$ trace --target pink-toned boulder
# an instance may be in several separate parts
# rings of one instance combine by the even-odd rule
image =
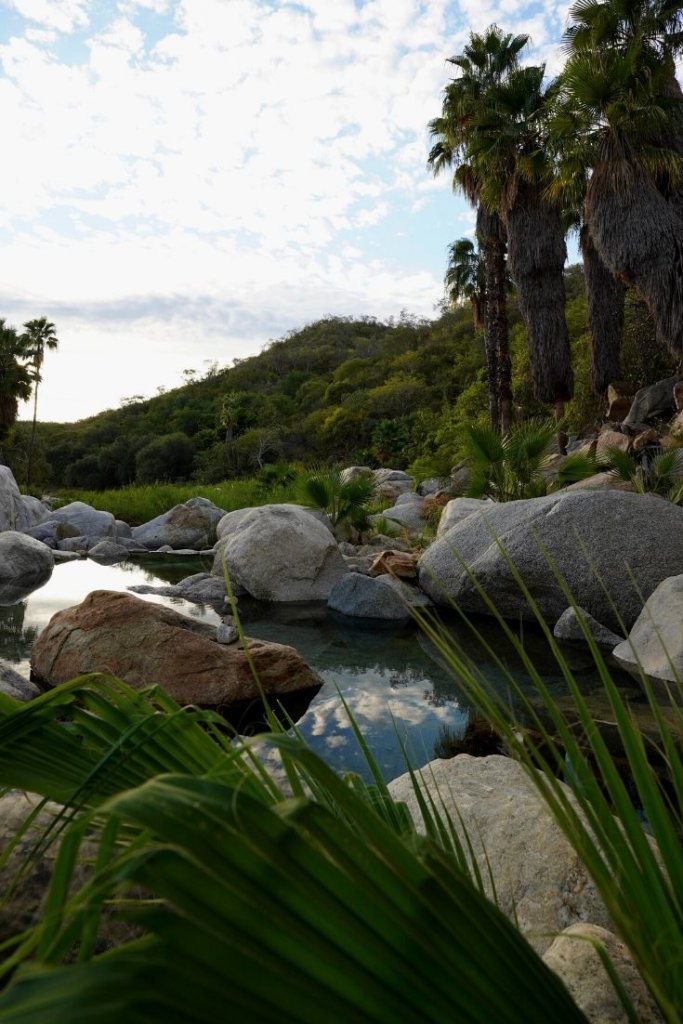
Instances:
[[[259,693],[244,651],[239,645],[226,645],[216,642],[216,627],[185,616],[169,608],[121,592],[93,591],[81,604],[64,610],[54,615],[34,646],[31,658],[32,678],[43,687],[51,687],[84,673],[96,671],[109,672],[136,688],[159,684],[180,704],[195,704],[207,707],[223,707],[239,701],[258,699]],[[294,649],[288,646],[250,639],[247,646],[266,694],[280,694],[321,686],[321,680]]]
[[[373,561],[368,571],[368,576],[375,577],[386,574],[400,578],[414,579],[417,575],[417,555],[393,550],[385,550]]]
[[[627,453],[631,446],[631,439],[628,435],[612,430],[604,430],[599,436],[597,440],[596,454],[598,458],[606,455],[611,448],[616,448]]]

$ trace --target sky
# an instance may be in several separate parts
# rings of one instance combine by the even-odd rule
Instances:
[[[122,399],[179,386],[189,368],[201,377],[214,364],[226,367],[312,320],[328,315],[433,316],[442,297],[447,244],[473,231],[473,212],[452,190],[448,174],[435,180],[427,168],[428,121],[438,115],[450,70],[445,58],[461,51],[470,33],[495,22],[507,31],[530,33],[529,61],[545,60],[551,73],[561,66],[560,40],[568,5],[564,0],[43,0],[0,0],[0,116],[4,152],[0,167],[0,316],[19,328],[27,320],[44,315],[56,325],[60,349],[45,356],[39,399],[39,419],[71,422],[120,405]]]

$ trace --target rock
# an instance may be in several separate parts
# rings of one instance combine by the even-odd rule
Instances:
[[[361,477],[370,477],[374,474],[370,467],[362,466],[352,466],[344,468],[341,472],[340,477],[343,484],[349,483]]]
[[[628,949],[618,937],[606,929],[593,924],[574,924],[557,936],[543,955],[543,960],[562,980],[576,1003],[592,1024],[628,1024],[628,1018],[595,948],[595,943],[601,944],[605,949],[633,1004],[639,1024],[663,1024],[664,1020],[638,972]]]
[[[424,497],[435,494],[442,490],[450,488],[452,479],[444,477],[433,477],[422,481],[418,484],[416,490],[417,494]]]
[[[12,530],[22,530],[30,525],[29,518],[23,499],[11,470],[3,464],[0,468],[0,532]]]
[[[607,395],[607,402],[611,403],[620,399],[625,398],[632,400],[633,396],[633,386],[628,382],[620,381],[616,381],[608,384]]]
[[[516,916],[520,930],[540,954],[547,949],[554,934],[575,923],[587,921],[609,927],[609,919],[598,893],[576,853],[555,823],[522,766],[512,759],[497,755],[477,758],[462,754],[452,759],[433,761],[420,771],[422,790],[432,795],[439,810],[444,805],[462,838],[462,826],[467,829],[487,890],[491,894],[489,867],[495,883],[500,909],[514,920]],[[392,798],[406,803],[418,827],[424,829],[418,803],[414,793],[410,775],[406,774],[389,783]]]
[[[628,435],[610,429],[601,432],[597,439],[596,456],[599,460],[609,456],[610,449],[614,448],[627,453],[631,447],[631,439]]]
[[[419,563],[419,586],[439,604],[458,603],[464,611],[491,614],[463,565],[475,576],[503,617],[533,619],[533,613],[520,589],[508,564],[509,557],[517,567],[543,615],[550,623],[558,620],[568,603],[548,564],[544,548],[568,584],[575,602],[611,630],[620,630],[619,614],[629,629],[642,610],[642,597],[647,598],[664,578],[683,571],[683,509],[652,495],[565,490],[540,498],[503,503],[491,503],[447,531],[426,550]]]
[[[469,467],[466,463],[461,463],[451,469],[450,480],[450,489],[456,493],[465,491],[469,486],[471,482],[471,471]]]
[[[387,518],[384,513],[381,513],[368,516],[368,524],[374,529],[380,529],[384,532],[382,534],[390,544],[395,543],[395,538],[399,538],[405,535],[406,529],[401,523],[393,519]]]
[[[96,510],[92,506],[80,501],[76,501],[50,513],[50,519],[60,523],[67,523],[76,529],[80,535],[92,538],[115,537],[116,533],[116,522],[114,517],[110,512]]]
[[[385,519],[399,524],[399,526],[411,532],[420,532],[425,529],[426,521],[422,516],[423,498],[410,491],[398,496],[395,506],[385,510],[381,514]]]
[[[406,579],[414,579],[417,575],[417,559],[415,555],[389,549],[381,552],[373,561],[369,568],[368,573],[371,577],[375,577],[386,574],[395,577]]]
[[[17,524],[15,528],[23,532],[25,530],[35,526],[50,516],[50,510],[45,504],[35,497],[31,495],[20,495],[21,510],[17,518]]]
[[[214,575],[223,576],[223,562],[225,558],[232,584],[242,586],[247,593],[260,600],[282,602],[327,600],[334,585],[348,570],[334,538],[328,529],[307,511],[296,506],[280,505],[268,505],[249,510],[248,515],[239,518],[234,528],[225,529],[217,549],[212,570]]]
[[[209,500],[201,497],[196,497],[174,507],[169,511],[140,526],[133,528],[131,538],[152,551],[167,546],[172,549],[190,548],[194,549],[206,547],[215,534],[217,525],[226,513]]]
[[[680,683],[683,678],[683,574],[665,578],[649,596],[627,639],[613,650],[615,660],[637,679],[641,679],[639,661],[645,674],[658,692],[666,694],[667,683]]]
[[[45,544],[27,535],[13,531],[2,531],[0,535],[0,603],[9,604],[14,603],[46,582],[51,576],[54,566],[53,552]]]
[[[472,514],[480,511],[491,504],[490,499],[483,499],[460,497],[449,501],[444,508],[437,529],[436,538],[442,537],[449,530]]]
[[[643,448],[654,445],[661,446],[662,437],[660,433],[653,428],[649,428],[643,431],[633,438],[632,445],[633,452],[641,451]]]
[[[138,585],[127,588],[130,592],[140,594],[155,594],[183,599],[192,603],[220,606],[224,605],[226,601],[226,593],[225,584],[223,579],[208,573],[198,573],[185,578],[177,584],[162,586]]]
[[[636,394],[630,411],[621,424],[631,433],[635,434],[640,432],[651,420],[660,419],[669,419],[675,410],[674,401],[674,388],[681,380],[680,374],[673,376],[641,389]]]
[[[242,523],[251,517],[252,513],[256,512],[261,507],[289,510],[295,509],[312,517],[326,527],[331,534],[332,528],[328,516],[317,509],[302,505],[281,503],[264,506],[256,506],[235,510],[224,515],[216,526],[217,543],[214,547],[214,553],[218,546],[218,543],[230,534],[236,532],[240,527]]]
[[[54,565],[62,564],[82,559],[85,555],[85,552],[71,551],[60,551],[59,549],[53,550]]]
[[[413,477],[403,471],[396,470],[385,468],[374,470],[373,475],[376,486],[376,493],[380,496],[395,500],[399,495],[412,490],[415,482]]]
[[[7,694],[17,700],[24,702],[29,701],[41,693],[37,686],[19,674],[9,662],[0,659],[0,692]]]
[[[216,643],[228,645],[236,642],[239,638],[238,630],[232,625],[221,623],[216,627]]]
[[[554,626],[553,635],[559,640],[571,642],[587,642],[576,611],[573,607],[568,607],[562,614]],[[623,637],[604,627],[592,616],[583,609],[578,609],[592,637],[599,646],[611,649],[623,642]]]
[[[671,423],[669,429],[670,434],[676,437],[683,435],[683,411],[677,413],[677,414]]]
[[[128,540],[132,538],[132,530],[129,524],[122,520],[116,519],[115,522],[115,538],[118,543],[124,540]]]
[[[610,490],[619,491],[625,493],[635,493],[635,487],[632,482],[621,479],[616,473],[610,472],[600,472],[572,484],[565,488],[566,491],[594,491],[598,490],[603,491]]]
[[[357,573],[349,573],[335,585],[328,600],[328,607],[347,616],[365,618],[387,620],[406,620],[410,618],[410,606],[424,606],[428,600],[416,590],[391,577],[385,575],[373,578]]]
[[[101,564],[106,565],[116,564],[116,563],[127,560],[129,556],[129,552],[126,546],[119,544],[112,540],[103,540],[98,542],[88,549],[88,557]]]
[[[627,397],[619,397],[609,403],[606,416],[607,420],[612,422],[621,423],[629,414],[632,404],[632,399]]]
[[[79,605],[63,610],[52,617],[33,647],[31,665],[33,677],[43,686],[53,686],[86,672],[108,671],[137,689],[156,684],[162,687],[179,703],[222,708],[239,701],[259,699],[259,692],[243,648],[215,643],[216,627],[180,614],[173,610],[121,592],[94,591]],[[292,647],[248,639],[248,650],[266,694],[279,694],[319,687],[321,680]]]
[[[95,545],[99,541],[95,538],[90,538],[83,535],[71,536],[57,542],[57,546],[58,550],[69,552],[75,552],[82,555],[87,553],[91,545]]]
[[[60,541],[72,537],[76,537],[81,535],[79,530],[74,526],[69,523],[49,518],[34,526],[30,527],[23,531],[27,536],[30,536],[52,548],[56,548]]]

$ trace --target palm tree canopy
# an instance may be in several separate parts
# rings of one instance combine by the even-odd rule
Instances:
[[[467,238],[461,238],[451,244],[448,249],[449,259],[444,281],[449,300],[454,305],[463,299],[471,303],[476,327],[481,326],[485,296],[485,272],[483,262],[473,242]]]
[[[24,331],[23,338],[26,349],[26,354],[32,364],[36,381],[40,381],[40,371],[44,358],[45,350],[56,350],[59,344],[54,323],[49,321],[44,316],[24,323]]]

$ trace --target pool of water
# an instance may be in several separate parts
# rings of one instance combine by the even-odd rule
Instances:
[[[323,604],[273,605],[241,599],[240,612],[248,636],[293,645],[325,681],[297,726],[316,751],[338,771],[354,770],[367,777],[367,769],[339,695],[345,698],[387,780],[405,771],[403,747],[407,747],[414,763],[421,764],[435,757],[444,737],[461,735],[471,712],[455,677],[423,634],[412,624],[398,626],[355,621],[329,612]],[[122,590],[141,584],[164,585],[211,567],[197,559],[156,557],[112,566],[102,566],[87,559],[57,566],[49,582],[17,604],[0,608],[0,655],[28,677],[30,652],[36,638],[55,612],[80,602],[90,592],[97,589]],[[545,662],[544,675],[548,684],[561,690],[562,681],[556,666],[549,661],[543,640],[527,627],[523,638],[537,665]],[[215,623],[221,620],[215,608],[147,594],[144,599],[165,604],[195,618]],[[518,679],[525,683],[526,676],[493,623],[485,621],[480,626]],[[481,664],[487,659],[466,628],[454,622],[448,625],[456,641]],[[484,665],[488,677],[504,688],[506,675],[491,660]],[[594,674],[586,664],[579,672],[589,683]]]

